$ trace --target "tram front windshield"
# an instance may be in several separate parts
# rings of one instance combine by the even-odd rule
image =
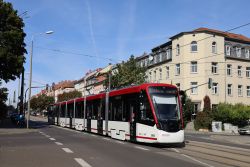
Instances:
[[[179,106],[178,102],[177,89],[173,88],[163,87],[150,87],[149,90],[150,96],[152,101],[154,105],[154,109],[156,113],[156,115],[159,121],[175,120],[179,120],[180,118],[180,113]]]

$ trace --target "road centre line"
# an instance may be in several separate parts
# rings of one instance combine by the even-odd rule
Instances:
[[[215,167],[213,166],[198,160],[190,156],[183,154],[181,154],[181,155],[194,161],[209,167]]]
[[[135,146],[135,148],[148,151],[149,149],[143,147]]]
[[[62,150],[63,150],[67,153],[73,153],[73,151],[68,148],[62,148]]]
[[[50,138],[52,136],[46,135],[44,135],[45,137]]]
[[[50,140],[55,141],[57,139],[53,138],[49,138]]]
[[[90,165],[85,161],[81,158],[74,158],[76,162],[82,166],[83,167],[91,167],[91,165]]]
[[[63,144],[59,142],[55,142],[55,144],[59,145],[63,145]]]

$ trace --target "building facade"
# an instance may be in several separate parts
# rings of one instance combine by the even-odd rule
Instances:
[[[182,32],[170,38],[170,41],[152,49],[152,53],[139,57],[138,59],[141,66],[146,66],[147,70],[148,82],[154,82],[174,84],[182,90],[187,90],[186,92],[193,102],[195,109],[194,114],[203,109],[203,99],[207,94],[211,100],[212,107],[216,107],[217,103],[224,102],[235,104],[236,103],[242,103],[250,105],[250,60],[249,56],[250,44],[250,39],[241,35],[204,28],[200,28],[193,31],[187,32]],[[207,83],[210,77],[212,80],[212,88],[209,90]]]

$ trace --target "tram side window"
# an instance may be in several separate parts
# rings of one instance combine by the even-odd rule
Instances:
[[[123,117],[125,120],[126,121],[130,121],[131,119],[131,109],[133,108],[135,116],[134,119],[137,120],[137,114],[139,109],[138,98],[139,96],[136,92],[135,94],[131,94],[124,96],[124,104]]]
[[[152,126],[155,124],[153,115],[150,105],[147,95],[145,91],[142,91],[141,95],[140,96],[140,110],[138,120],[138,122],[144,124]]]
[[[68,104],[67,107],[67,116],[68,118],[73,117],[73,114],[74,110],[73,112],[74,108],[74,104],[72,103],[73,104]]]
[[[86,104],[86,109],[87,119],[91,119],[92,118],[92,114],[93,110],[92,101],[87,101]]]
[[[95,100],[93,102],[93,112],[92,119],[97,119],[98,113],[101,108],[101,100],[99,99]]]
[[[104,120],[102,119],[105,119],[105,98],[101,99],[101,106],[99,114],[100,118],[100,119]]]
[[[78,102],[76,103],[75,114],[75,118],[83,118],[83,106],[82,102]]]
[[[122,97],[120,96],[117,96],[110,98],[110,107],[111,113],[109,115],[110,120],[115,121],[122,121],[122,109],[123,109],[122,105],[123,107],[122,102],[123,104]]]
[[[66,106],[65,105],[61,105],[60,117],[65,117]]]
[[[59,111],[59,107],[58,104],[55,108],[55,113],[58,118],[60,115]]]

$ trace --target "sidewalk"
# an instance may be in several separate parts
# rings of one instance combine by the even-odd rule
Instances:
[[[3,119],[5,120],[1,120],[0,123],[0,135],[13,134],[28,133],[32,132],[36,132],[38,130],[34,129],[31,129],[21,128],[16,125],[12,123],[10,119]]]

